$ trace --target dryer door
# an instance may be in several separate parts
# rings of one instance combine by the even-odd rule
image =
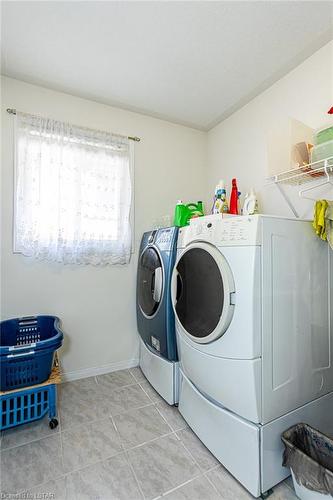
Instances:
[[[233,295],[235,291],[234,280],[229,265],[219,250],[211,244],[203,242],[189,244],[178,258],[172,275],[172,301],[177,321],[184,333],[196,343],[209,343],[222,336],[227,329],[232,319],[234,308],[234,299]]]
[[[138,267],[138,286],[137,290],[138,296],[138,303],[143,314],[147,317],[153,317],[156,313],[162,300],[163,292],[163,269],[161,257],[155,248],[150,246],[143,251],[140,257]]]

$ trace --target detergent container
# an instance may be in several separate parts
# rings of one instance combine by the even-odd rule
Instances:
[[[188,225],[191,218],[203,216],[204,214],[202,201],[198,201],[197,203],[190,203],[186,205],[179,199],[175,208],[174,225],[178,227],[182,227]]]
[[[251,188],[250,193],[246,194],[243,206],[243,215],[252,215],[258,213],[258,205],[257,198],[256,196],[253,188]]]
[[[228,204],[226,197],[226,193],[225,184],[223,180],[220,180],[215,190],[214,203],[212,209],[212,213],[215,214],[224,213],[228,213],[229,209]]]

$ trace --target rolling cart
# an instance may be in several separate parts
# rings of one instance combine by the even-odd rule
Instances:
[[[39,419],[48,413],[50,421],[49,425],[53,430],[58,424],[57,417],[57,385],[61,382],[58,358],[55,350],[61,347],[63,340],[63,333],[60,327],[60,319],[55,316],[28,316],[30,317],[16,318],[0,322],[0,431]]]
[[[57,413],[57,386],[61,381],[58,357],[56,355],[52,371],[50,377],[44,382],[40,384],[10,391],[0,392],[0,405],[1,411],[0,430],[3,430],[40,419],[44,417],[48,412],[49,420],[49,425],[52,430],[58,426]]]

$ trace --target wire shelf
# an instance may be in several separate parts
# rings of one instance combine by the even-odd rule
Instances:
[[[269,184],[279,184],[296,185],[300,185],[307,182],[311,182],[321,178],[328,175],[333,175],[333,156],[311,163],[290,169],[286,171],[277,174],[268,178],[267,180]]]

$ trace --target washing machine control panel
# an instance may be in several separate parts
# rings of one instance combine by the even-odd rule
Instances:
[[[228,219],[224,220],[223,223],[218,225],[217,230],[218,241],[220,241],[223,243],[237,243],[256,244],[257,238],[257,231],[258,225],[256,220],[247,217],[244,219],[237,219],[239,220]]]
[[[260,245],[260,240],[261,230],[260,232],[261,222],[260,217],[256,216],[238,216],[223,218],[219,215],[213,215],[192,219],[189,227],[183,228],[179,231],[178,243],[178,247],[182,247],[188,245],[191,241],[202,240],[210,242],[217,246],[221,246]]]
[[[155,240],[155,242],[161,250],[169,250],[171,247],[174,236],[174,228],[165,228],[159,230]]]

